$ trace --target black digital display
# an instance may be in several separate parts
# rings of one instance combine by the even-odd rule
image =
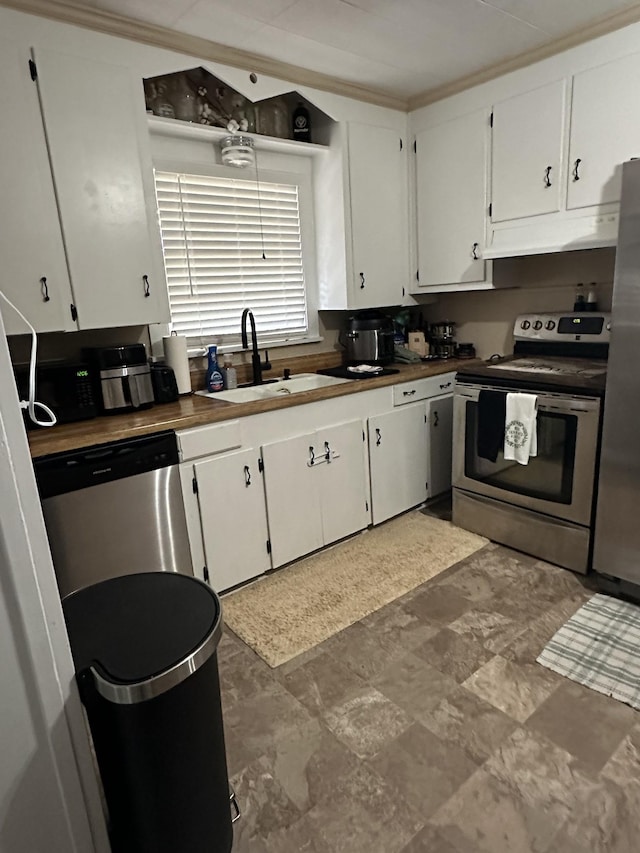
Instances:
[[[560,318],[558,325],[558,334],[583,335],[599,335],[602,331],[605,319],[601,316],[593,316],[585,315],[578,317],[574,316]]]

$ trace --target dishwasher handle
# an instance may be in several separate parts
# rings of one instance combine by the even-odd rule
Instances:
[[[41,499],[55,496],[170,466],[180,463],[176,438],[174,430],[149,435],[48,456],[34,459],[34,469]]]

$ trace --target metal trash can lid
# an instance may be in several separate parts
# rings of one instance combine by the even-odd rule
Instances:
[[[203,665],[216,650],[222,631],[221,601],[211,588],[193,577],[165,572],[154,572],[127,575],[106,580],[77,591],[64,599],[63,608],[76,670],[79,675],[90,670],[99,693],[116,704],[131,704],[152,698],[174,687]]]

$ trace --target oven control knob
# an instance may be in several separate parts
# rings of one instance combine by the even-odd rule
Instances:
[[[530,327],[530,321],[526,320],[523,320],[521,323],[521,328],[524,330],[528,330]]]
[[[537,331],[541,330],[543,325],[542,321],[538,320],[536,320],[533,325],[533,329]]]
[[[548,320],[545,326],[546,330],[551,331],[555,328],[556,324],[556,322],[552,320]]]

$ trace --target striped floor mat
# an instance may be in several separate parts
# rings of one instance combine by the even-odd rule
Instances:
[[[564,676],[640,710],[640,606],[624,602],[602,594],[596,594],[563,625],[550,641],[537,659],[540,664]]]

